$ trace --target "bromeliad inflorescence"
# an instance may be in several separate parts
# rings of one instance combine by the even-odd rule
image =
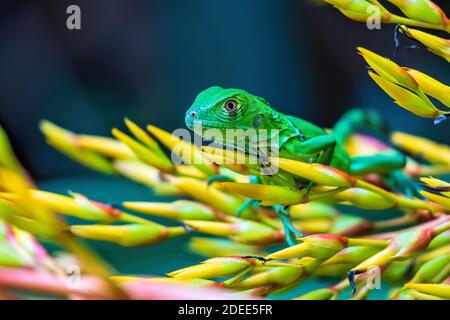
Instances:
[[[40,128],[49,144],[72,159],[93,170],[110,175],[120,175],[152,189],[156,194],[183,198],[166,202],[128,201],[112,205],[101,203],[74,191],[66,195],[39,190],[16,157],[5,133],[0,128],[0,298],[20,297],[23,291],[74,298],[116,299],[127,298],[165,298],[232,299],[268,297],[295,289],[307,278],[322,277],[337,279],[335,284],[303,294],[295,299],[337,299],[343,297],[347,289],[353,292],[352,299],[365,299],[370,294],[375,277],[390,281],[395,285],[388,298],[428,300],[450,299],[450,184],[440,177],[450,173],[450,147],[425,138],[398,131],[389,132],[380,116],[372,110],[351,109],[330,129],[324,129],[302,119],[279,113],[262,98],[239,89],[225,89],[215,86],[200,93],[186,114],[186,125],[212,144],[201,146],[152,125],[144,129],[128,119],[124,121],[129,132],[113,129],[111,138],[77,134],[42,120]],[[151,245],[188,234],[196,234],[188,240],[188,249],[208,259],[195,265],[181,267],[163,277],[120,275],[86,246],[80,239],[107,241],[123,246]],[[419,71],[403,67],[367,49],[359,48],[360,53],[370,67],[369,76],[402,107],[420,116],[442,120],[449,112],[436,107],[430,97],[449,107],[449,87]],[[405,16],[392,14],[377,0],[347,1],[326,0],[347,16],[356,21],[366,21],[370,5],[380,9],[382,23],[402,24],[397,30],[448,61],[448,41],[410,27],[420,27],[448,31],[449,22],[444,13],[430,1],[389,1],[400,9]],[[50,255],[38,241],[52,242],[65,251],[60,255]],[[78,280],[67,275],[67,265],[78,265],[83,276]],[[385,219],[384,210],[397,210],[397,217]],[[172,221],[170,226],[152,221],[152,216]],[[362,126],[372,129],[374,136],[356,132]],[[65,220],[66,215],[85,222],[70,225]]]

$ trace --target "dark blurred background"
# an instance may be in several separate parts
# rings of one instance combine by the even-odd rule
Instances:
[[[0,19],[0,123],[6,128],[22,161],[37,180],[88,173],[47,146],[38,130],[38,121],[45,118],[76,132],[107,135],[112,126],[121,126],[125,115],[141,124],[151,123],[169,130],[184,126],[183,115],[198,92],[211,85],[242,88],[265,98],[281,111],[302,117],[324,126],[330,126],[351,106],[371,106],[388,116],[392,127],[428,136],[449,143],[448,129],[432,126],[429,120],[417,118],[397,107],[367,76],[364,62],[356,53],[356,46],[362,46],[390,57],[393,51],[393,25],[383,25],[381,30],[370,31],[362,24],[350,21],[330,6],[318,6],[318,1],[278,0],[176,0],[166,1],[122,0],[40,1],[2,1]],[[450,83],[449,67],[445,61],[423,50],[402,50],[396,60],[403,65],[420,69],[446,83]],[[68,30],[66,26],[66,7],[75,3],[81,7],[81,30]],[[437,1],[448,14],[449,1]]]

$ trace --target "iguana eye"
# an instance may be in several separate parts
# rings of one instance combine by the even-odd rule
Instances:
[[[224,107],[228,113],[232,113],[236,111],[238,106],[238,101],[234,99],[230,99],[225,102]]]

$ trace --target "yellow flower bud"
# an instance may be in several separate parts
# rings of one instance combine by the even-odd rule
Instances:
[[[76,135],[69,131],[59,127],[48,121],[43,120],[40,124],[40,130],[45,136],[48,143],[56,149],[75,161],[79,162],[89,168],[108,174],[113,174],[116,172],[108,159],[97,153],[81,148],[78,144]]]
[[[264,256],[265,254],[259,247],[247,245],[230,240],[226,239],[206,238],[196,237],[190,238],[189,247],[190,251],[194,252],[194,253],[208,257],[227,256],[237,255],[242,256]]]
[[[434,237],[430,228],[416,228],[400,232],[397,236],[391,240],[390,244],[384,249],[361,263],[353,269],[353,271],[364,272],[373,267],[385,265],[397,260],[403,260],[407,259],[426,248]]]
[[[70,227],[71,232],[80,237],[95,240],[99,240],[113,242],[125,246],[136,246],[156,243],[166,239],[185,234],[187,231],[182,227],[167,227],[154,223],[150,223],[146,224],[111,225],[74,225]]]
[[[352,188],[343,191],[335,195],[340,200],[346,201],[360,208],[374,210],[382,210],[386,209],[391,208],[396,204],[392,199],[388,199],[378,194],[371,191],[360,188]]]
[[[447,276],[450,271],[450,255],[442,255],[444,256],[439,256],[423,264],[418,270],[415,275],[410,281],[410,283],[415,283],[430,282],[439,283],[443,281]]]
[[[365,0],[324,0],[334,6],[346,16],[351,19],[357,21],[362,22],[366,22],[369,17],[373,14],[373,10],[370,9],[376,6],[369,1]],[[385,21],[386,17],[384,14],[381,18],[382,21]]]
[[[415,93],[419,88],[418,84],[414,78],[409,75],[404,68],[400,67],[398,64],[371,51],[361,47],[357,47],[359,52],[368,64],[375,72],[379,77],[384,79],[384,80],[401,86],[407,88]]]
[[[119,173],[128,178],[132,180],[147,186],[153,189],[157,194],[164,195],[179,195],[183,193],[169,182],[164,180],[165,175],[162,175],[159,170],[151,166],[139,161],[133,160],[118,160],[114,162],[114,167]]]
[[[393,98],[395,103],[401,107],[411,112],[416,115],[426,118],[436,118],[443,114],[444,112],[436,108],[423,93],[421,96],[420,96],[415,93],[400,86],[395,83],[385,79],[373,72],[369,71],[368,73],[371,78],[392,98]]]
[[[435,4],[429,0],[388,0],[395,5],[408,17],[414,20],[420,21],[428,23],[446,26],[448,24],[448,20],[446,17],[444,12]]]
[[[324,289],[319,289],[311,291],[299,297],[295,298],[293,299],[295,300],[332,300],[336,298],[337,292],[331,289],[327,288],[322,288]]]
[[[450,164],[450,148],[446,145],[436,143],[428,139],[421,137],[396,131],[391,135],[391,139],[394,144],[400,148],[412,154],[419,155],[424,159],[430,162],[440,164]]]
[[[188,220],[183,222],[196,231],[218,236],[229,237],[241,243],[253,245],[266,245],[281,242],[284,240],[284,234],[281,232],[261,223],[249,220],[241,220],[239,219],[232,223],[209,221]]]
[[[282,204],[286,205],[302,203],[306,199],[306,195],[304,192],[291,190],[280,186],[258,184],[240,183],[228,182],[224,182],[220,184],[227,190],[240,195],[250,198],[260,200],[262,201],[262,205],[271,205]]]
[[[428,48],[432,52],[439,56],[443,57],[447,62],[450,62],[450,40],[439,37],[419,30],[408,28],[405,26],[401,26],[400,31],[408,37],[418,41]],[[415,79],[424,90],[426,92],[425,88],[422,84],[419,78],[412,74],[411,74],[408,69],[408,73],[415,78]],[[420,78],[424,74],[419,74]],[[450,104],[444,102],[447,106]],[[424,79],[427,80],[428,76]],[[446,100],[448,102],[448,96]],[[429,95],[433,96],[432,94]]]
[[[124,119],[125,123],[127,127],[130,131],[135,137],[136,139],[146,146],[150,148],[153,152],[161,151],[156,141],[146,133],[146,132],[133,122],[127,118]]]
[[[377,253],[382,250],[382,248],[369,246],[350,246],[352,247],[345,248],[322,263],[321,266],[342,265],[350,265],[353,267]]]
[[[450,299],[450,285],[448,284],[423,284],[409,283],[404,286],[407,288],[413,289],[422,293],[423,293],[436,296],[445,299]]]
[[[12,147],[4,129],[0,126],[0,165],[5,166],[5,167],[13,170],[16,171],[20,170],[21,166],[14,153]]]
[[[219,257],[206,260],[200,264],[181,269],[167,274],[169,277],[173,277],[179,279],[186,279],[199,278],[204,279],[217,278],[221,278],[235,275],[254,265],[255,261],[251,258],[235,257]]]
[[[112,131],[113,136],[120,140],[130,148],[136,156],[138,158],[142,161],[150,165],[155,167],[164,172],[174,172],[175,169],[172,163],[164,154],[156,153],[148,147],[132,138],[126,134],[115,128]]]
[[[296,220],[317,219],[328,219],[335,218],[339,213],[336,208],[328,204],[319,202],[308,202],[310,203],[299,204],[290,206],[288,210],[292,218]]]
[[[227,193],[217,188],[213,185],[208,186],[206,181],[187,177],[171,177],[169,180],[174,186],[195,199],[205,203],[227,214],[235,216],[244,202],[244,200],[233,195]],[[254,214],[253,208],[247,207],[241,214],[242,217],[248,217]]]
[[[201,203],[185,200],[179,200],[171,203],[155,202],[124,202],[123,206],[128,209],[142,213],[163,217],[176,220],[220,220],[226,217],[224,214],[209,207]]]
[[[334,168],[317,163],[306,163],[289,159],[284,159],[281,158],[273,160],[277,161],[280,168],[290,173],[306,179],[323,185],[341,187],[351,187],[355,183],[355,179],[344,172]]]
[[[209,176],[214,175],[218,173],[218,168],[210,161],[203,156],[201,150],[193,144],[171,134],[161,129],[151,125],[147,126],[147,130],[154,136],[174,154],[181,159],[187,164],[191,164],[197,167],[201,171],[205,173]]]
[[[450,210],[450,199],[449,197],[437,195],[433,193],[421,190],[421,191],[418,192],[423,195],[423,196],[440,205],[445,208],[445,209]]]
[[[328,234],[317,234],[301,238],[300,239],[301,243],[273,253],[265,258],[278,260],[281,259],[288,259],[305,256],[320,259],[327,259],[335,254],[347,246],[347,239],[338,235]]]
[[[123,143],[114,139],[106,137],[87,135],[77,135],[77,137],[75,140],[76,145],[82,149],[88,150],[116,159],[131,159],[135,157],[132,151]]]
[[[217,164],[234,172],[244,175],[260,175],[260,168],[258,162],[256,158],[242,152],[230,149],[215,148],[207,146],[202,146],[203,156],[212,162]]]
[[[299,282],[303,277],[314,269],[320,262],[316,259],[305,257],[295,262],[295,265],[289,266],[284,266],[267,268],[267,270],[253,274],[242,280],[233,283],[231,287],[235,289],[245,290],[255,288],[271,286],[275,288],[286,288]]]
[[[440,101],[448,107],[450,108],[450,87],[444,84],[425,74],[413,69],[407,69],[407,71],[419,84],[421,88],[426,94],[435,98]],[[449,61],[450,63],[450,57]],[[450,47],[449,50],[450,51]]]

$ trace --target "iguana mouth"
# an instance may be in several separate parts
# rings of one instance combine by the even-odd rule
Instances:
[[[186,118],[185,122],[187,127],[191,130],[195,131],[201,128],[202,130],[205,129],[223,129],[230,128],[228,127],[222,123],[217,122],[209,120],[198,119],[190,117],[191,116],[186,116]]]

